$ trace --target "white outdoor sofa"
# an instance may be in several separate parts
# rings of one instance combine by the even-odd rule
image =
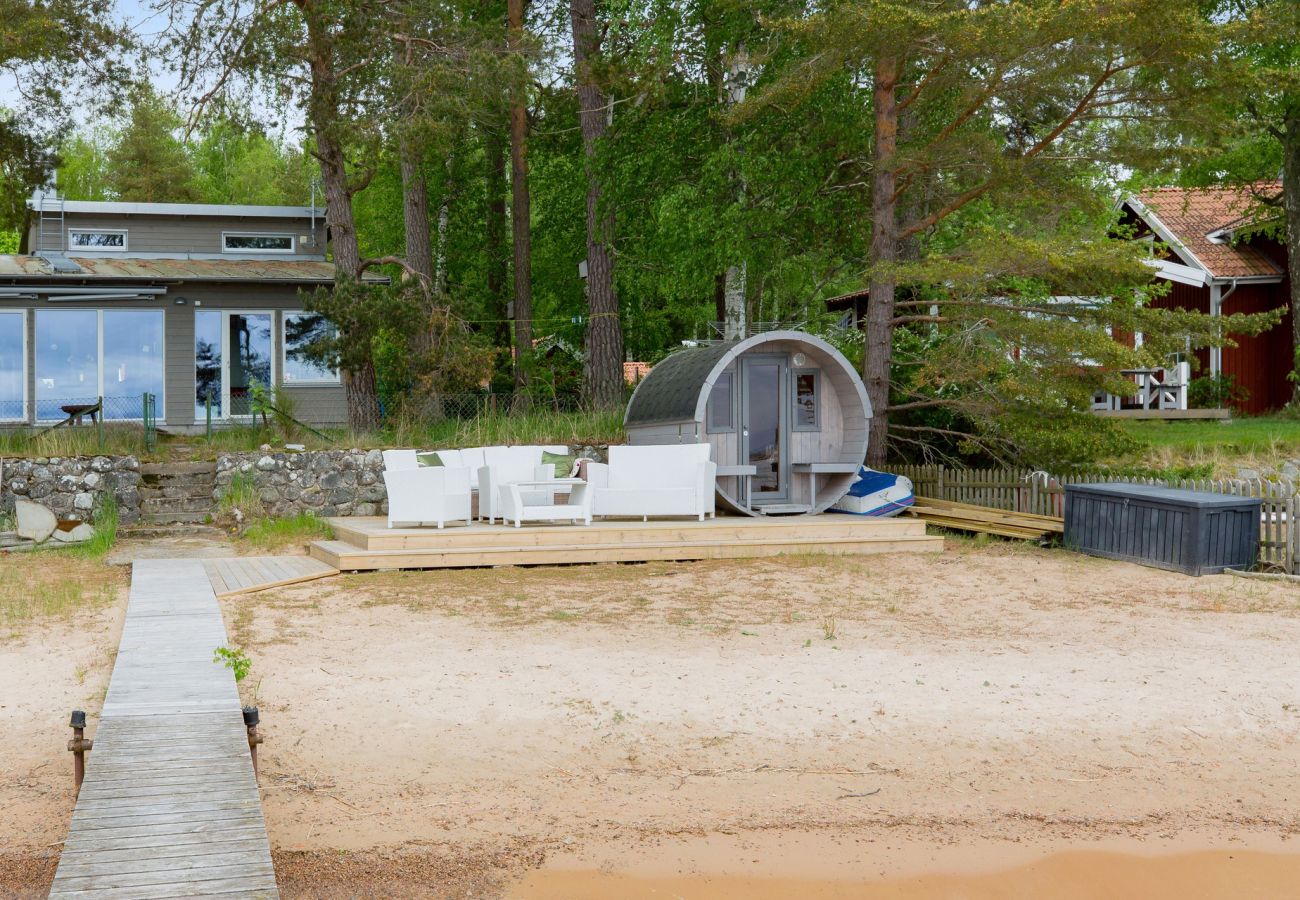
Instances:
[[[502,517],[501,487],[515,481],[549,480],[557,476],[552,465],[542,463],[542,453],[569,454],[568,446],[547,446],[526,445],[511,447],[485,447],[435,450],[443,466],[421,467],[418,458],[420,451],[409,449],[383,451],[385,472],[415,469],[464,468],[470,471],[470,492],[478,494],[478,516],[492,522]],[[533,491],[525,493],[524,501],[531,505],[553,501],[552,492]]]
[[[418,467],[387,469],[383,473],[388,499],[388,528],[434,524],[441,530],[447,521],[463,521],[468,525],[472,520],[470,470],[463,467]]]
[[[592,515],[599,517],[640,517],[644,520],[651,516],[694,516],[703,521],[706,516],[715,517],[715,492],[716,464],[710,460],[711,445],[707,444],[682,444],[674,445],[610,446],[608,464],[589,463],[585,469],[592,492]]]

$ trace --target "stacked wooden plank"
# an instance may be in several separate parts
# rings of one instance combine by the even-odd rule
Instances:
[[[947,528],[1029,540],[1043,540],[1054,534],[1063,534],[1064,520],[1058,517],[1011,511],[926,497],[917,496],[915,505],[908,510],[909,514],[936,526]]]

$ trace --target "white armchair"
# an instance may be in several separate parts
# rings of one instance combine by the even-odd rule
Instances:
[[[608,464],[591,463],[587,464],[587,479],[593,493],[592,514],[596,516],[641,517],[644,521],[650,516],[697,516],[700,521],[715,515],[716,463],[710,460],[711,447],[707,444],[610,446]]]
[[[466,468],[441,466],[387,470],[383,473],[388,497],[388,527],[393,528],[399,525],[418,525],[434,523],[440,530],[446,521],[471,521],[470,471]]]

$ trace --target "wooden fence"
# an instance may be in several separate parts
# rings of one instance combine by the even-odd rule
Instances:
[[[1084,473],[1062,476],[1026,469],[954,469],[938,465],[897,467],[894,471],[911,479],[917,495],[1014,511],[1057,516],[1063,516],[1064,485],[1078,483],[1135,483],[1203,491],[1262,499],[1259,567],[1295,573],[1300,570],[1300,527],[1290,527],[1300,513],[1300,492],[1294,482],[1232,479],[1168,479],[1140,478],[1100,473]]]

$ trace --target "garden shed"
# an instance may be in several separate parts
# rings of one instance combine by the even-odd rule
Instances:
[[[674,353],[652,368],[633,393],[624,421],[630,445],[709,443],[717,466],[717,497],[724,508],[746,515],[791,515],[823,512],[848,492],[865,457],[871,408],[862,382],[852,364],[828,342],[798,330],[781,330],[758,334],[741,340],[690,347]]]

